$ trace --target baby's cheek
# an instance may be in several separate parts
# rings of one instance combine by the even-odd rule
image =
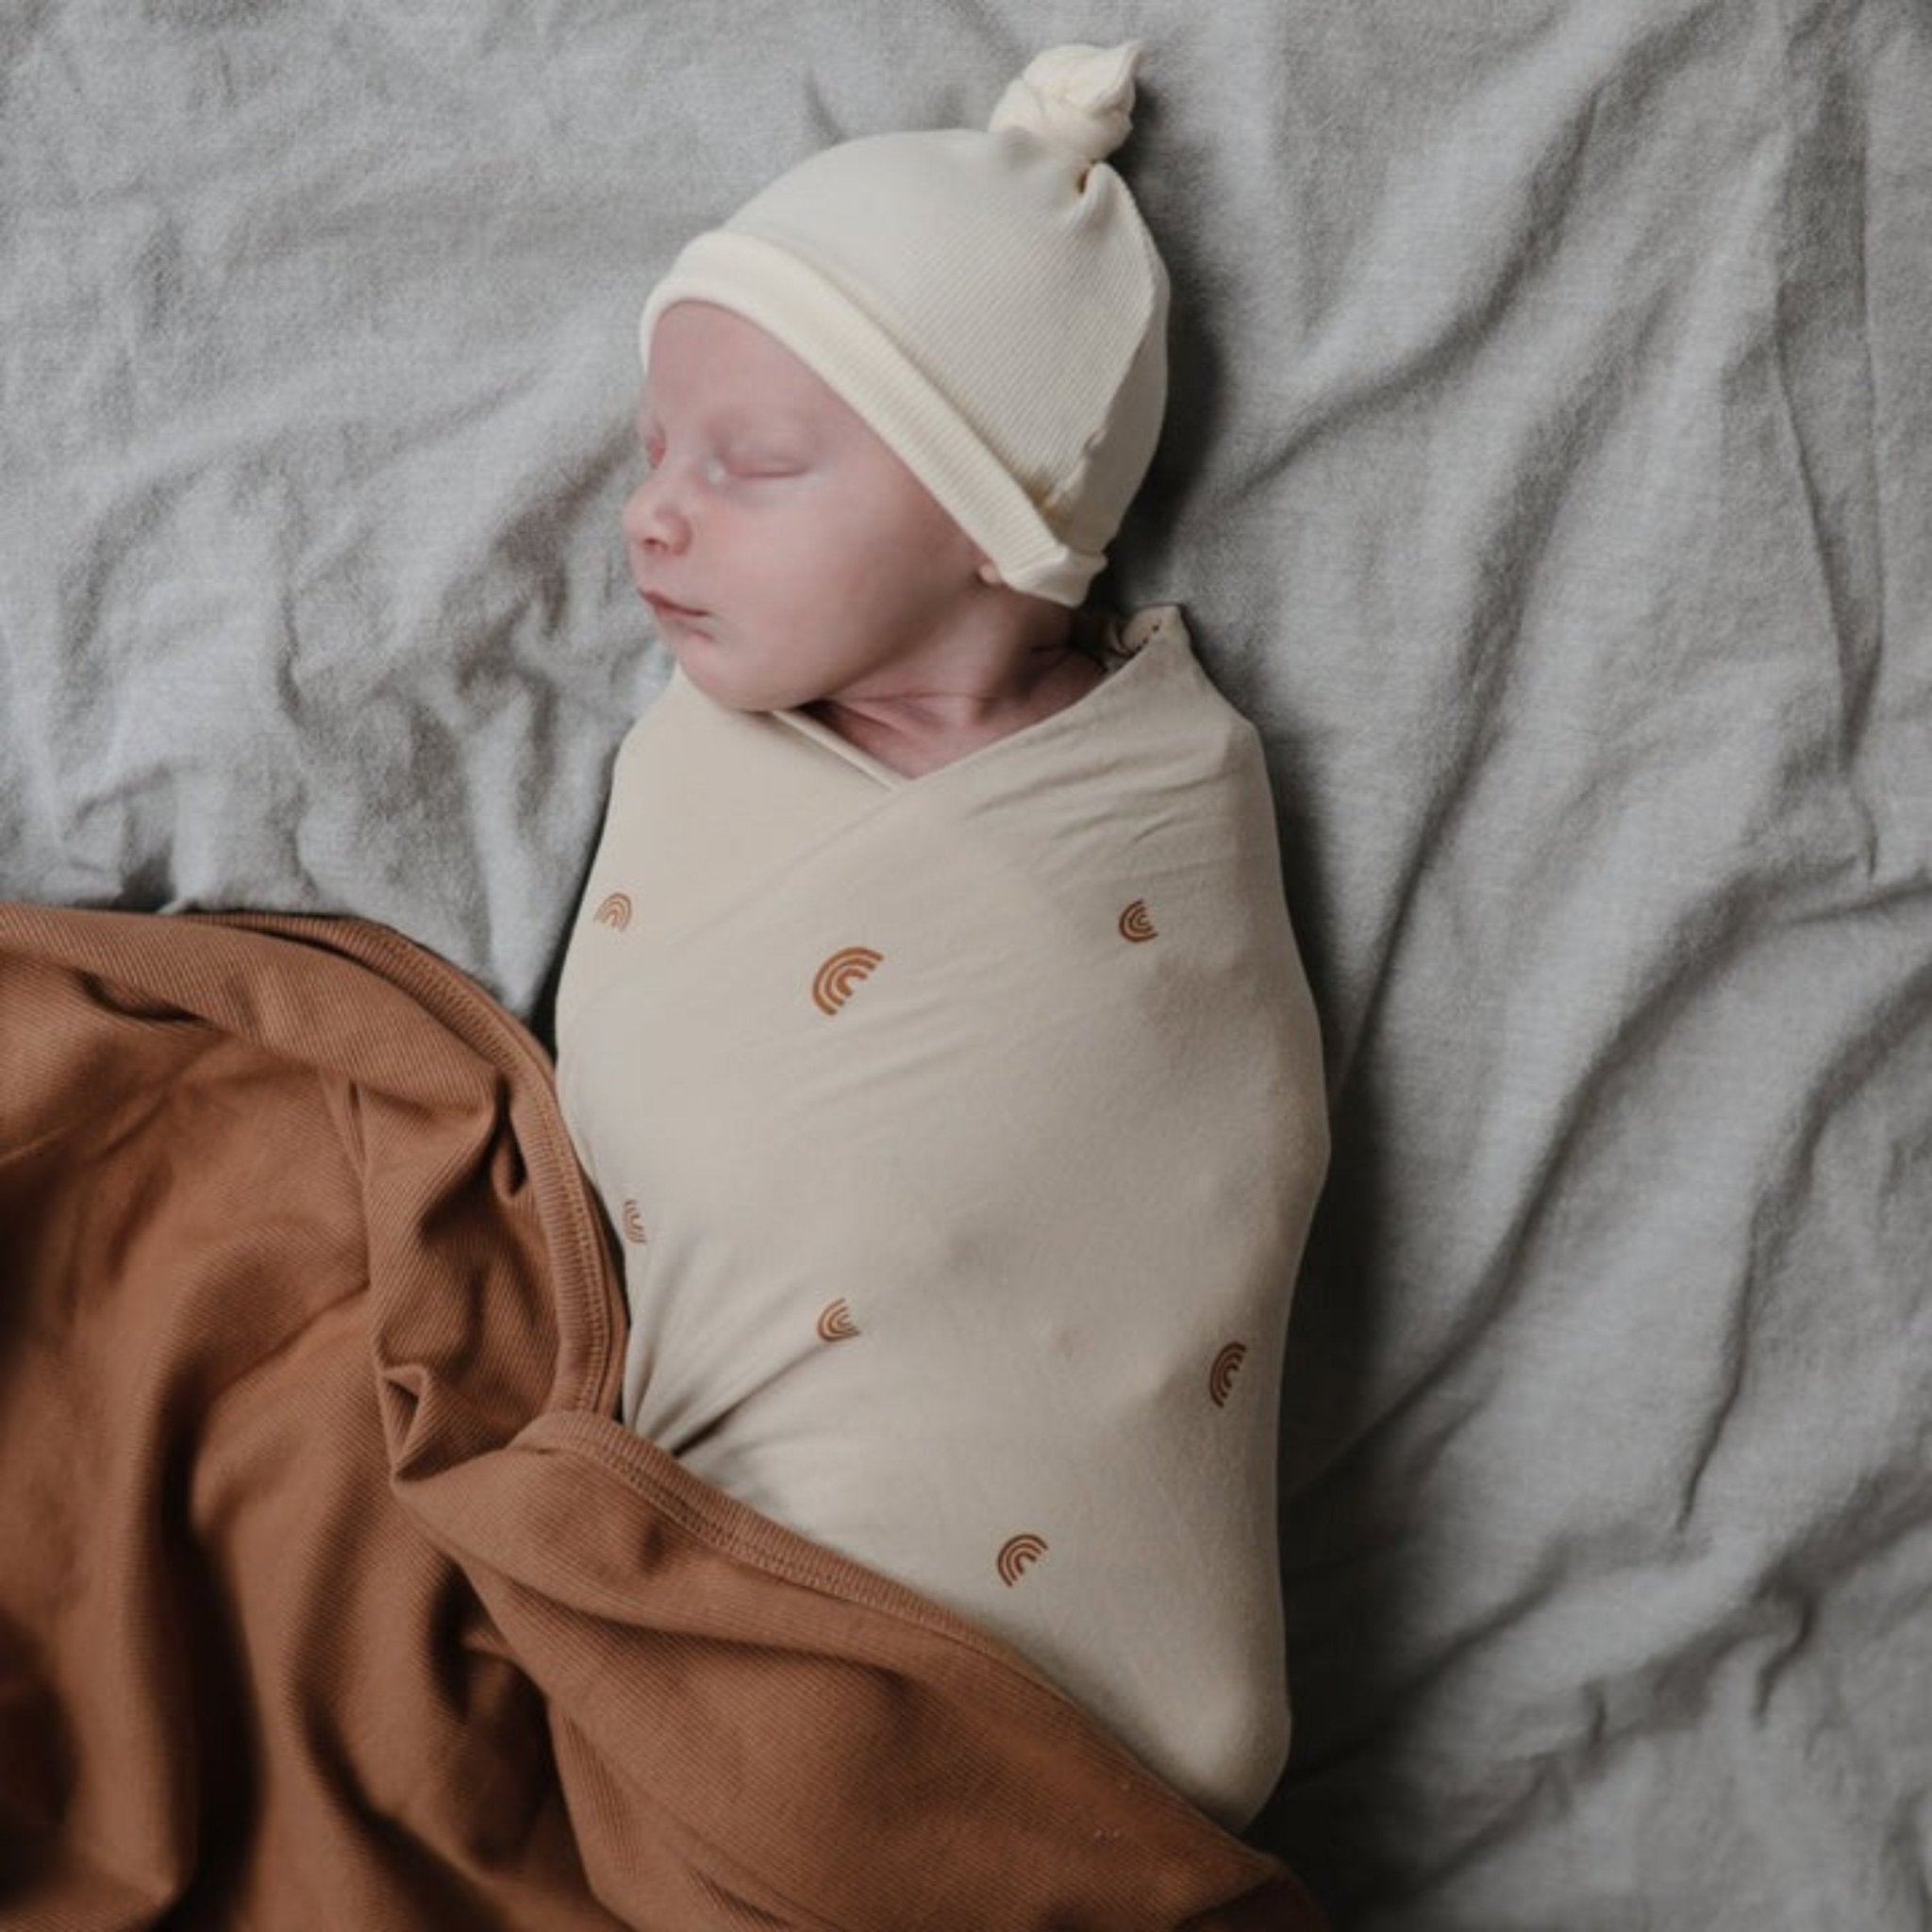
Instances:
[[[770,525],[752,539],[747,557],[748,566],[767,581],[796,590],[810,590],[822,597],[846,596],[862,575],[863,566],[855,557],[854,549],[834,517],[805,509]]]

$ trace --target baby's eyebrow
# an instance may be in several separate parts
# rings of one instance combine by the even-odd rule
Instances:
[[[729,402],[715,413],[703,416],[696,426],[703,434],[728,442],[769,442],[777,447],[808,440],[812,431],[808,419],[781,410],[776,415],[754,416]],[[660,428],[648,398],[638,406],[633,424],[640,442],[648,442]]]

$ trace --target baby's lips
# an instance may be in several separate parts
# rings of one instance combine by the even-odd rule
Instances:
[[[655,591],[641,590],[640,593],[643,600],[660,617],[668,615],[674,618],[699,619],[708,614],[701,608],[683,606]]]

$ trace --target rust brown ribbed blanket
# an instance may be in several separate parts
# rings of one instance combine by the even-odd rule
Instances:
[[[555,1109],[548,1061],[512,1019],[456,971],[383,928],[351,921],[105,914],[0,906],[0,1924],[10,1926],[511,1927],[1094,1928],[1314,1928],[1323,1922],[1292,1877],[1174,1797],[1013,1655],[939,1607],[794,1536],[708,1487],[616,1421],[620,1297],[601,1229]]]

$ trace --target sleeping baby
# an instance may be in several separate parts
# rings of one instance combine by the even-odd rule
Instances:
[[[1166,273],[1108,155],[1126,134],[1140,47],[1052,49],[1007,91],[988,127],[855,139],[806,160],[680,253],[642,311],[644,479],[623,514],[630,565],[675,666],[620,749],[606,824],[558,989],[558,1084],[566,1117],[623,1252],[630,1319],[623,1418],[705,1479],[782,1525],[973,1622],[1106,1725],[1169,1784],[1237,1829],[1260,1807],[1285,1761],[1289,1724],[1274,1517],[1278,1384],[1290,1297],[1327,1153],[1318,1033],[1283,900],[1274,816],[1257,734],[1208,683],[1172,606],[1119,623],[1082,607],[1157,443],[1165,398]]]

